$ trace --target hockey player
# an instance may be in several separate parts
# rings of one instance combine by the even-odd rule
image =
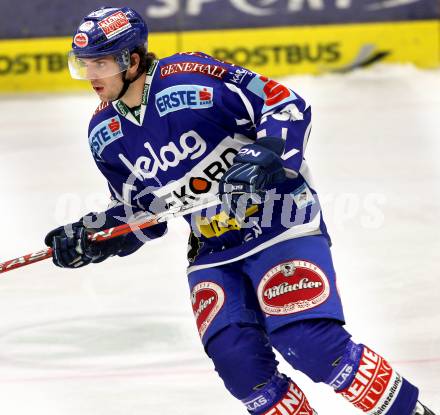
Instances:
[[[159,60],[147,53],[147,28],[142,18],[130,8],[100,8],[84,18],[73,39],[73,48],[69,56],[69,68],[74,79],[88,79],[102,102],[90,121],[89,142],[96,164],[107,180],[113,202],[104,214],[87,216],[75,223],[51,231],[44,241],[54,249],[53,261],[58,267],[75,268],[102,261],[113,255],[123,256],[134,253],[146,240],[161,237],[166,232],[166,223],[100,244],[89,243],[88,232],[121,224],[140,212],[156,212],[169,208],[196,204],[208,195],[221,195],[223,204],[215,208],[205,209],[186,217],[191,227],[188,276],[192,303],[198,330],[205,349],[229,392],[243,403],[250,414],[258,415],[316,414],[298,385],[286,375],[279,373],[273,350],[278,350],[286,361],[316,382],[324,382],[359,409],[374,415],[433,415],[431,411],[418,402],[418,389],[396,371],[385,359],[368,347],[354,341],[344,327],[344,318],[330,252],[330,240],[323,221],[318,198],[303,157],[311,127],[311,108],[297,93],[276,82],[239,66],[219,61],[203,53],[182,53]]]

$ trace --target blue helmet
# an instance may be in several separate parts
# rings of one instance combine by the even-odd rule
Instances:
[[[139,46],[147,46],[148,30],[146,24],[141,16],[135,11],[128,7],[117,8],[111,7],[102,7],[88,14],[82,21],[73,38],[72,47],[68,60],[70,72],[73,78],[78,79],[90,79],[94,77],[103,77],[125,71],[130,66],[130,53]],[[102,71],[94,70],[91,76],[92,69],[84,65],[84,59],[90,58],[93,59],[106,56],[113,56],[117,64],[117,68],[110,68],[108,65],[106,70]]]
[[[72,48],[73,53],[79,57],[97,57],[107,55],[114,55],[124,49],[131,51],[138,46],[146,44],[148,35],[148,29],[142,17],[135,11],[128,7],[119,8],[109,7],[102,7],[92,12],[83,19],[73,39]]]

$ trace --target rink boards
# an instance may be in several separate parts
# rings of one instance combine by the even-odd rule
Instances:
[[[167,56],[177,52],[196,51],[203,51],[220,59],[247,67],[257,72],[276,77],[294,74],[317,74],[329,72],[343,72],[378,62],[395,63],[412,63],[421,68],[432,68],[440,66],[440,22],[436,20],[424,20],[420,21],[377,23],[345,24],[310,26],[194,31],[180,32],[154,33],[150,35],[149,49],[161,57]],[[33,91],[55,92],[89,89],[88,83],[71,80],[68,72],[66,57],[71,41],[70,37],[0,40],[0,92]]]

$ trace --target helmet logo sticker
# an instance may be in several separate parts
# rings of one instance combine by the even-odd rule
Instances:
[[[87,31],[91,30],[94,26],[94,22],[92,21],[86,21],[79,26],[79,30],[84,32]]]
[[[88,38],[87,34],[83,33],[77,33],[75,36],[73,41],[75,45],[81,48],[86,47],[88,44]]]
[[[110,11],[113,10],[118,10],[115,8],[102,7],[102,8],[96,10],[88,15],[87,17],[92,18],[99,18],[106,14]]]
[[[110,39],[131,27],[131,25],[126,15],[122,11],[118,11],[103,19],[102,21],[98,22],[99,27],[101,28],[107,38]]]

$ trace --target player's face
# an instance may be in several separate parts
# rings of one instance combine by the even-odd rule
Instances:
[[[113,56],[106,56],[96,59],[82,59],[82,63],[86,72],[85,79],[89,79],[94,90],[102,101],[111,101],[117,98],[123,85],[121,71]]]
[[[101,101],[111,101],[116,100],[123,86],[122,76],[120,73],[109,77],[97,79],[91,79],[91,84],[94,90],[99,97]]]

